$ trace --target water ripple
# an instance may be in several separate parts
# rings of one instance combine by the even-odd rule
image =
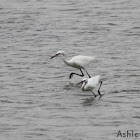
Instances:
[[[139,127],[139,95],[140,91],[139,87],[140,83],[139,76],[140,76],[139,69],[139,50],[140,22],[139,13],[140,1],[131,1],[123,0],[113,1],[105,0],[107,1],[89,0],[85,1],[53,0],[54,1],[36,0],[8,1],[2,0],[0,7],[0,34],[1,32],[0,40],[1,44],[0,55],[0,86],[1,90],[0,95],[0,123],[1,139],[11,140],[18,139],[22,140],[26,139],[35,140],[46,140],[46,138],[50,140],[58,139],[63,140],[69,139],[80,140],[91,139],[101,140],[111,140],[116,138],[116,133],[122,129],[126,131],[130,128],[137,131]],[[76,76],[69,80],[69,75],[71,71],[78,71],[65,65],[61,57],[51,60],[49,58],[59,50],[64,50],[69,53],[70,58],[76,55],[82,54],[96,57],[96,61],[89,66],[86,70],[93,76],[101,74],[103,82],[101,89],[101,93],[106,93],[100,100],[99,97],[95,98],[90,92],[85,92],[81,91],[81,85],[77,86],[77,84],[82,78]]]

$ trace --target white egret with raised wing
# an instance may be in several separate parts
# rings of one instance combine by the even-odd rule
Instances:
[[[63,55],[63,59],[64,63],[68,65],[69,66],[79,69],[81,72],[81,74],[74,73],[72,72],[69,77],[70,80],[74,74],[82,77],[84,76],[84,74],[82,70],[83,69],[87,74],[89,78],[91,77],[85,69],[85,67],[91,63],[95,58],[91,56],[86,56],[80,55],[76,56],[69,60],[67,60],[68,56],[66,52],[62,50],[58,51],[55,55],[50,58],[51,59],[58,56],[59,55]]]

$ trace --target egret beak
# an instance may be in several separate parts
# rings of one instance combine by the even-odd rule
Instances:
[[[59,55],[60,54],[57,54],[53,56],[49,59],[51,59]]]
[[[85,81],[82,81],[78,83],[76,84],[78,85],[84,82]]]

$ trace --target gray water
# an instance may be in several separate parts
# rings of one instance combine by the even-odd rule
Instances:
[[[1,0],[0,5],[0,139],[3,140],[91,140],[111,140],[124,139],[126,138],[117,137],[118,131],[124,132],[132,130],[140,134],[140,43],[140,0],[134,0],[69,0]],[[64,50],[69,54],[69,58],[79,54],[92,56],[96,57],[96,61],[89,65],[87,69],[91,76],[101,75],[103,83],[100,93],[105,94],[102,98],[94,98],[91,92],[85,92],[81,91],[80,86],[76,86],[77,82],[81,81],[81,77],[75,76],[69,80],[69,73],[74,72],[81,73],[78,69],[71,68],[65,65],[61,57],[50,59],[58,50]],[[93,91],[97,94],[97,88]]]

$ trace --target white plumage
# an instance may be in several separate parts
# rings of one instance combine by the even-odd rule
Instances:
[[[79,55],[74,57],[70,60],[69,61],[70,64],[71,62],[71,66],[79,69],[82,68],[84,68],[91,63],[94,59],[94,57],[89,56],[85,56]]]
[[[86,79],[88,78],[84,78],[80,83],[82,83],[82,88],[81,86],[82,91],[91,91],[95,96],[96,98],[96,96],[92,90],[99,85],[100,82],[100,85],[98,91],[98,92],[101,97],[100,90],[102,83],[102,81],[100,81],[100,75],[97,76],[93,77]]]
[[[76,73],[71,73],[69,78],[72,78],[73,74],[78,75],[83,77],[84,75],[82,71],[82,69],[86,72],[90,79],[90,76],[86,70],[85,71],[85,67],[91,63],[95,58],[91,56],[84,56],[80,55],[76,56],[69,60],[67,60],[68,56],[66,52],[61,50],[62,51],[58,51],[55,55],[50,58],[51,59],[61,54],[63,55],[63,60],[65,63],[66,64],[72,67],[76,68],[80,70],[82,74],[81,75]]]

